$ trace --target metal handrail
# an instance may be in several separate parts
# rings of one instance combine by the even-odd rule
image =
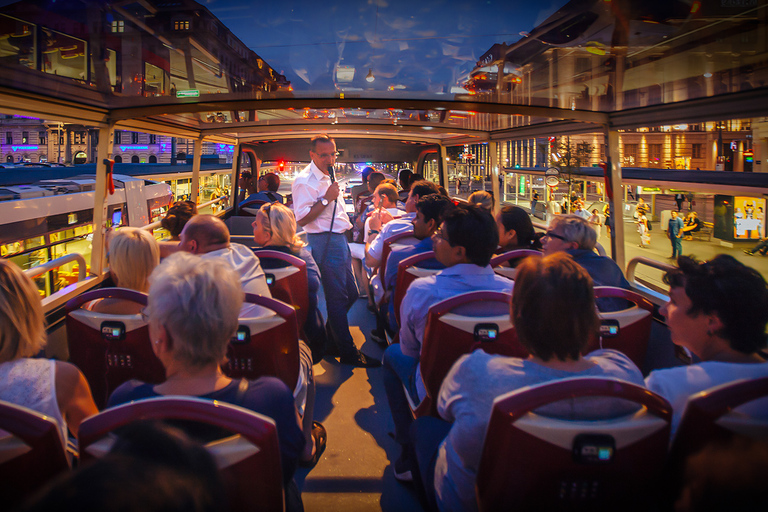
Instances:
[[[87,278],[86,269],[86,262],[83,256],[78,253],[70,253],[38,266],[23,271],[29,278],[33,279],[51,270],[71,262],[75,262],[79,263],[78,278],[78,282],[83,281]]]
[[[638,264],[642,264],[666,272],[675,269],[676,267],[667,263],[662,262],[643,256],[639,256],[630,260],[627,266],[626,276],[634,291],[638,291],[644,295],[657,305],[661,305],[669,300],[669,297],[656,289],[651,288],[641,283],[635,279],[635,271]]]
[[[213,204],[227,199],[226,197],[220,197],[198,205],[198,209],[204,208]],[[161,226],[161,220],[156,221],[141,227],[141,229],[147,230],[151,230],[157,228]]]

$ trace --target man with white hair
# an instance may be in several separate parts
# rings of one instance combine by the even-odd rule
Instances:
[[[212,258],[219,258],[224,260],[239,274],[243,290],[247,293],[251,293],[271,298],[271,294],[267,283],[265,274],[258,259],[250,248],[241,244],[231,243],[229,230],[221,219],[212,215],[196,215],[189,220],[180,234],[179,250],[198,255],[205,259]]]
[[[594,251],[597,243],[597,234],[587,220],[573,214],[555,216],[550,223],[547,231],[542,239],[542,252],[546,255],[561,251],[568,253],[575,261],[586,270],[594,282],[594,286],[609,286],[630,289],[630,285],[619,266],[612,259],[605,256],[601,256]],[[596,301],[601,311],[613,311],[625,309],[626,300],[602,298]]]

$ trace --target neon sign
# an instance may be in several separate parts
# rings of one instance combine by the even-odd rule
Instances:
[[[120,145],[120,150],[124,152],[130,150],[149,150],[149,147],[145,145],[143,146],[139,145],[131,146],[124,146]]]
[[[18,146],[11,146],[11,147],[14,152],[17,151],[21,150],[23,151],[27,150],[31,151],[35,151],[39,149],[39,146],[35,145],[20,145]]]
[[[230,145],[222,144],[217,144],[218,149],[220,152],[229,153],[233,153],[234,149],[234,146]]]

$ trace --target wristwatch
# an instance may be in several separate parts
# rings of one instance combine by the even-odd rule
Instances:
[[[320,202],[323,206],[327,206],[329,203],[329,201],[324,197],[323,196],[320,200]]]

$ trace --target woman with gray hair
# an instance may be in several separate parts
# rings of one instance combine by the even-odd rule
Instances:
[[[229,379],[221,370],[220,364],[225,358],[227,347],[238,326],[238,315],[245,296],[238,276],[225,262],[181,252],[169,257],[151,274],[148,305],[142,313],[147,317],[152,348],[166,370],[166,382],[155,385],[133,380],[125,383],[115,390],[109,400],[108,407],[141,399],[169,395],[185,395],[221,401],[244,407],[272,418],[277,425],[284,481],[287,486],[292,483],[293,474],[305,442],[299,425],[291,391],[281,380],[271,377],[262,377],[254,381]]]

